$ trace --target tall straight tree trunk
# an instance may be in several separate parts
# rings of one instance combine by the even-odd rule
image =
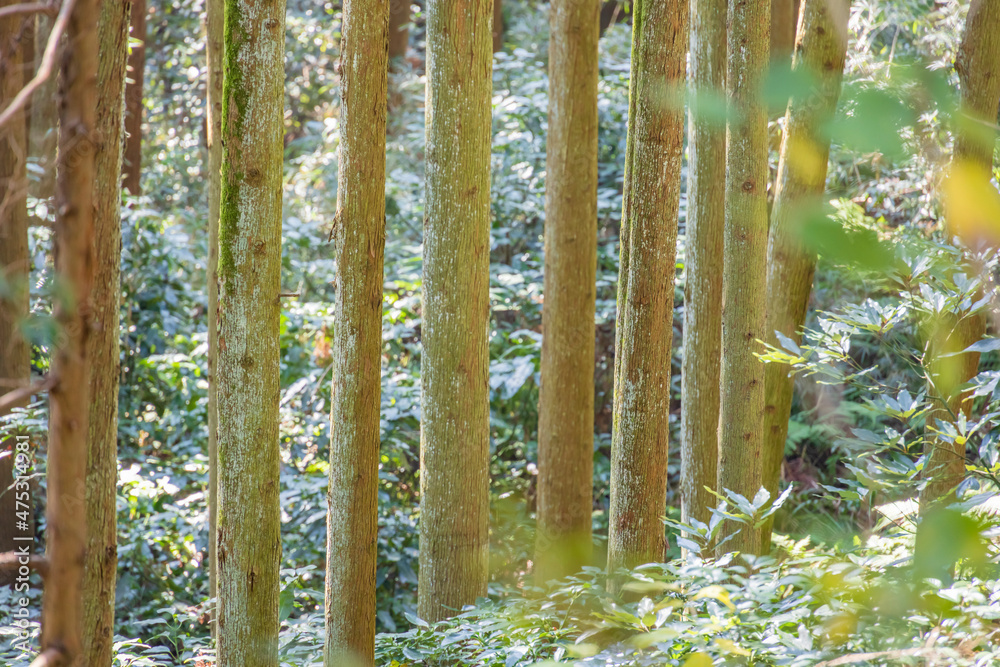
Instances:
[[[139,195],[141,191],[141,174],[143,101],[146,29],[146,0],[131,0],[131,35],[133,39],[141,40],[141,44],[133,48],[128,60],[128,82],[125,95],[126,101],[125,128],[126,136],[123,167],[124,171],[124,187],[131,195]]]
[[[781,61],[788,62],[792,57],[795,47],[796,33],[799,11],[799,0],[771,0],[770,62],[776,64]]]
[[[96,149],[94,169],[94,282],[92,290],[92,332],[87,344],[91,370],[87,479],[87,544],[83,594],[84,606],[83,665],[109,665],[113,662],[114,610],[117,561],[116,508],[119,369],[120,363],[119,324],[121,237],[121,177],[125,72],[128,50],[129,3],[103,0],[98,26],[99,53],[97,87]]]
[[[20,322],[29,312],[29,280],[30,262],[27,231],[27,157],[26,114],[19,113],[0,129],[0,276],[9,286],[8,296],[0,301],[0,395],[28,382],[30,373],[30,345],[20,332]],[[26,15],[16,14],[0,20],[0,109],[5,108],[23,86],[25,62],[33,60],[33,54],[28,52]],[[14,448],[15,440],[0,443],[0,452],[8,454],[0,458],[0,518],[0,552],[12,552],[18,545],[17,538],[29,530],[19,530],[12,519],[17,509],[14,490],[7,490],[13,479]],[[0,574],[0,586],[13,580],[5,574]],[[0,8],[15,4],[17,0],[1,0]]]
[[[208,394],[207,416],[209,473],[208,490],[209,534],[209,597],[217,597],[218,563],[217,555],[218,521],[218,314],[219,304],[218,294],[219,220],[221,201],[221,168],[223,156],[223,115],[224,0],[206,0],[207,109],[208,178],[208,254],[207,280],[208,314],[208,362],[207,366]],[[217,635],[217,624],[213,624],[213,636]]]
[[[665,533],[661,518],[666,512],[666,499],[672,329],[676,242],[683,140],[683,94],[688,36],[688,1],[666,3],[659,0],[637,0],[633,8],[632,61],[617,309],[613,438],[612,443],[608,564],[609,570],[664,559]]]
[[[597,113],[599,4],[588,0],[554,0],[550,10],[549,89],[546,183],[545,271],[538,446],[538,532],[535,563],[538,582],[571,574],[590,562],[593,497],[593,466],[597,204]]]
[[[765,336],[766,262],[768,219],[766,187],[768,179],[767,117],[759,89],[768,60],[770,0],[730,0],[729,11],[727,92],[730,104],[738,118],[730,121],[727,132],[726,195],[725,211],[722,358],[720,378],[720,435],[719,486],[752,499],[762,484],[763,451],[764,367],[754,353],[761,350],[757,341]],[[751,553],[760,552],[760,532],[747,525],[726,548]]]
[[[697,97],[690,110],[688,150],[689,160],[685,255],[685,272],[681,415],[681,496],[683,521],[694,519],[708,523],[716,498],[704,488],[716,488],[719,450],[718,445],[723,264],[723,239],[725,216],[725,127],[700,116]],[[691,4],[690,79],[696,94],[724,94],[726,66],[726,0],[693,0]]]
[[[992,174],[997,110],[1000,103],[1000,3],[980,0],[973,0],[968,11],[965,32],[955,62],[961,88],[961,111],[964,122],[958,125],[955,140],[953,163],[963,169],[964,177],[980,179],[988,188]],[[949,420],[962,412],[968,418],[972,407],[971,392],[961,392],[960,387],[977,375],[980,355],[976,353],[956,354],[981,339],[985,329],[983,314],[964,313],[944,318],[933,325],[938,329],[931,334],[928,350],[930,360],[928,370],[934,383],[933,391],[947,403],[928,416],[928,424],[936,420]],[[922,505],[951,494],[965,478],[966,453],[964,444],[950,443],[933,437],[928,441],[928,459],[924,474],[927,484],[921,494]]]
[[[410,0],[390,0],[388,58],[393,59],[405,57],[409,40],[410,4]]]
[[[419,617],[432,622],[450,616],[486,593],[488,572],[489,432],[488,362],[490,218],[490,176],[492,61],[491,40],[493,0],[432,0],[427,7],[426,196],[423,261],[422,350],[421,508],[418,607]]]
[[[222,667],[278,667],[280,535],[279,477],[279,338],[283,161],[284,33],[285,4],[283,0],[226,0],[223,111],[223,153],[219,253],[218,461],[219,479],[218,578],[218,664]]]
[[[45,80],[32,97],[35,103],[30,105],[30,116],[28,144],[29,149],[28,154],[36,158],[39,170],[38,177],[29,181],[29,194],[42,199],[50,199],[54,196],[56,169],[56,149],[58,137],[58,112],[57,105],[47,102],[57,97],[58,76],[52,75]],[[54,17],[41,15],[34,16],[36,22],[33,59],[36,65],[40,62],[50,34]],[[61,42],[58,48],[63,47]]]
[[[804,0],[802,30],[793,67],[813,74],[818,86],[792,99],[787,111],[776,184],[776,191],[768,242],[767,317],[766,339],[769,344],[778,345],[777,332],[800,343],[810,296],[816,259],[815,254],[803,246],[801,227],[803,216],[820,204],[825,187],[830,141],[823,133],[823,125],[834,113],[839,99],[847,46],[850,0]],[[792,402],[794,385],[786,365],[773,363],[765,366],[764,485],[774,498],[777,494]],[[767,523],[762,538],[765,549],[769,543],[770,527]]]
[[[97,107],[98,43],[97,23],[100,7],[98,0],[78,0],[71,10],[62,62],[59,102],[60,114],[54,241],[57,288],[54,315],[59,332],[51,364],[49,434],[47,468],[46,538],[49,567],[43,594],[41,648],[48,665],[64,667],[75,664],[82,654],[82,597],[87,527],[85,481],[88,461],[89,381],[90,290],[94,276],[94,222],[95,112]]]
[[[502,0],[493,0],[493,24],[492,28],[493,42],[493,52],[497,52],[503,50],[503,45],[504,27],[502,5]]]
[[[332,667],[347,664],[373,665],[376,609],[377,504],[380,445],[380,416],[383,262],[385,238],[385,170],[389,20],[390,0],[346,0],[343,10],[340,105],[341,132],[334,242],[337,268],[333,346],[330,478],[327,553],[325,666]]]

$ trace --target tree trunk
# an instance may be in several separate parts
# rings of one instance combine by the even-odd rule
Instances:
[[[451,615],[486,593],[488,572],[489,432],[488,360],[490,219],[490,180],[492,61],[491,44],[492,0],[436,0],[427,7],[426,198],[423,259],[422,354],[421,506],[418,611],[421,618],[432,622]]]
[[[799,11],[799,0],[771,0],[770,60],[773,65],[783,61],[787,63],[792,57],[795,47],[796,33]]]
[[[329,667],[347,664],[374,665],[378,477],[380,448],[380,417],[383,261],[385,238],[385,176],[387,80],[390,0],[346,0],[343,10],[340,105],[341,140],[339,148],[338,199],[334,233],[337,284],[333,344],[331,438],[326,593],[326,638],[323,663]]]
[[[30,109],[30,130],[28,139],[29,155],[36,158],[39,170],[38,178],[29,180],[29,194],[42,199],[50,199],[54,196],[56,171],[56,149],[58,137],[58,112],[57,105],[47,102],[57,97],[58,76],[52,75],[44,81],[32,97],[34,101]],[[52,28],[53,16],[36,15],[36,23],[34,52],[32,56],[36,65],[40,62]]]
[[[61,69],[60,96],[60,130],[58,154],[54,240],[57,289],[53,310],[59,333],[52,358],[50,375],[55,381],[49,392],[50,408],[47,471],[47,520],[46,535],[49,566],[43,594],[41,649],[52,658],[47,664],[61,667],[71,665],[80,657],[83,613],[82,602],[87,525],[85,488],[89,411],[89,380],[90,292],[94,274],[94,221],[95,111],[97,107],[98,41],[97,22],[100,9],[99,0],[78,0],[71,11]]]
[[[608,570],[664,559],[665,533],[661,518],[665,513],[666,499],[672,331],[676,241],[683,139],[683,107],[678,100],[667,104],[664,97],[683,95],[688,38],[688,1],[665,3],[658,0],[640,0],[633,5],[632,67],[621,236],[616,335],[615,381],[608,549]]]
[[[801,245],[803,216],[818,206],[825,188],[830,140],[821,129],[836,110],[841,88],[848,37],[849,0],[804,0],[801,38],[795,55],[794,68],[811,72],[819,85],[807,94],[793,98],[788,107],[780,156],[768,246],[767,309],[766,341],[772,345],[779,345],[775,331],[800,343],[810,295],[816,258],[814,253]],[[777,494],[792,402],[794,383],[785,364],[772,363],[765,366],[764,485],[774,498]],[[761,537],[765,550],[770,542],[770,524],[766,524]]]
[[[410,5],[410,0],[390,0],[388,56],[391,60],[405,57],[407,50],[409,39]]]
[[[597,209],[597,115],[599,4],[584,0],[555,0],[550,8],[549,91],[546,198],[544,296],[538,446],[538,534],[535,559],[536,577],[540,583],[577,572],[591,560],[591,518],[593,507],[593,465]]]
[[[961,113],[964,121],[958,125],[955,140],[953,164],[961,166],[965,177],[980,179],[988,188],[992,173],[997,111],[1000,102],[1000,7],[998,3],[973,0],[968,12],[965,32],[955,62],[961,89]],[[937,420],[949,420],[961,412],[968,418],[972,407],[970,392],[960,392],[959,387],[977,375],[980,355],[972,352],[942,359],[942,355],[957,353],[981,339],[985,329],[984,316],[980,313],[962,313],[932,324],[937,330],[932,333],[928,348],[928,371],[934,382],[933,392],[948,403],[928,415],[928,425]],[[950,443],[930,437],[928,444],[928,458],[924,475],[928,482],[921,494],[921,504],[925,506],[932,501],[950,495],[965,478],[966,453],[964,444]]]
[[[503,50],[503,44],[504,26],[502,6],[502,0],[493,0],[493,25],[492,29],[493,41],[493,52],[498,52]]]
[[[143,99],[146,29],[146,15],[147,11],[146,0],[131,0],[131,36],[143,43],[133,47],[128,59],[129,81],[126,86],[125,101],[125,128],[126,136],[124,154],[124,187],[131,195],[140,195],[141,177]]]
[[[278,667],[280,535],[279,477],[279,344],[283,147],[285,4],[282,0],[225,0],[225,76],[223,96],[223,153],[219,251],[218,463],[219,475],[218,581],[218,664],[222,667]]]
[[[103,1],[98,27],[99,52],[98,61],[95,173],[94,178],[94,282],[92,292],[92,332],[88,342],[88,355],[91,367],[87,480],[87,546],[83,589],[84,625],[82,665],[109,665],[113,662],[114,610],[117,560],[116,509],[119,367],[120,361],[119,334],[121,235],[121,208],[122,121],[126,64],[128,53],[129,2]]]
[[[718,445],[723,264],[723,237],[725,226],[725,127],[699,116],[697,98],[689,110],[689,166],[685,250],[685,270],[681,418],[681,483],[682,521],[694,519],[707,523],[718,501],[705,488],[716,488],[719,449]],[[696,94],[724,94],[726,63],[726,0],[693,0],[691,4],[690,79]]]
[[[11,118],[0,130],[0,276],[9,286],[9,295],[0,301],[0,395],[29,381],[31,346],[20,332],[21,321],[29,312],[29,282],[30,262],[27,232],[27,145],[26,128],[27,114],[21,113]],[[24,83],[24,64],[32,59],[33,53],[26,57],[28,21],[22,13],[0,19],[0,108],[4,108],[16,95]],[[8,454],[0,458],[0,518],[0,552],[12,552],[19,546],[17,537],[34,532],[32,527],[20,529],[12,519],[17,511],[15,491],[8,488],[13,480],[15,439],[10,439],[0,444],[0,451]],[[13,572],[0,574],[0,585],[13,581]],[[0,7],[16,4],[16,0],[1,0]]]
[[[763,451],[764,367],[754,353],[762,350],[756,340],[764,338],[768,217],[766,188],[768,177],[767,115],[759,90],[768,59],[770,0],[729,0],[729,17],[727,91],[730,105],[741,119],[728,123],[724,252],[722,358],[720,378],[720,432],[719,487],[753,498],[762,483]],[[760,552],[760,531],[745,525],[737,537],[725,549],[753,553]]]
[[[223,115],[224,0],[206,0],[206,54],[207,84],[208,204],[208,265],[207,269],[208,361],[207,366],[208,396],[207,415],[209,474],[208,489],[209,523],[209,597],[217,598],[218,564],[217,554],[218,522],[218,320],[219,301],[218,296],[219,220],[221,201],[221,182]],[[217,636],[218,624],[212,624],[213,636]]]

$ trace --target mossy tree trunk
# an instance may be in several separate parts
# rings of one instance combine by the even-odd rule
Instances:
[[[208,487],[209,522],[209,597],[217,597],[218,567],[217,550],[218,504],[218,336],[219,282],[218,278],[219,222],[221,199],[221,168],[223,157],[222,136],[223,132],[224,0],[206,0],[207,130],[208,164],[208,245],[207,292],[208,358],[207,367],[208,392],[207,413],[209,474]],[[217,635],[217,624],[212,624],[213,636]]]
[[[126,88],[125,143],[123,167],[125,188],[131,195],[139,195],[141,191],[142,124],[143,116],[144,80],[147,0],[131,0],[131,37],[142,42],[132,48],[128,61],[128,82]]]
[[[726,67],[726,0],[693,0],[691,4],[690,79],[696,96],[690,110],[688,144],[689,159],[685,254],[685,270],[681,418],[681,498],[683,519],[708,522],[717,501],[705,488],[714,489],[717,483],[723,264],[723,239],[725,216],[725,126],[700,116],[698,104],[698,95],[724,94]]]
[[[727,95],[735,117],[728,125],[727,140],[723,302],[722,361],[720,377],[720,432],[719,487],[753,498],[762,483],[763,450],[764,366],[754,354],[763,350],[757,341],[764,337],[766,284],[768,148],[766,111],[759,90],[768,61],[770,10],[770,0],[730,0],[728,11],[728,52]],[[754,553],[760,552],[760,532],[747,525],[725,549]]]
[[[88,355],[91,363],[88,456],[86,487],[87,507],[87,543],[84,585],[83,665],[109,665],[113,662],[114,612],[117,567],[116,500],[117,478],[118,406],[120,351],[119,330],[121,241],[121,184],[125,71],[128,52],[129,2],[113,2],[105,0],[101,5],[98,27],[99,51],[97,90],[96,144],[94,194],[94,282],[92,292],[92,332],[88,342]]]
[[[427,6],[426,176],[426,209],[424,222],[421,373],[422,393],[421,464],[421,502],[418,613],[426,621],[445,618],[486,593],[488,571],[489,427],[488,367],[492,51],[491,46],[493,0],[435,0]]]
[[[218,450],[219,486],[218,569],[218,664],[222,667],[278,667],[280,532],[279,481],[279,345],[283,148],[285,8],[283,0],[226,0],[223,108],[223,152],[219,252]]]
[[[683,96],[688,38],[688,1],[665,3],[658,0],[640,0],[633,5],[632,62],[621,237],[617,313],[613,437],[612,442],[608,564],[609,570],[664,559],[665,533],[661,518],[666,512],[667,465],[675,259],[683,138]]]
[[[27,231],[27,157],[26,114],[18,113],[0,128],[0,277],[8,286],[7,297],[0,300],[0,396],[29,381],[31,346],[21,334],[20,323],[29,311],[29,280],[30,262]],[[35,21],[32,15],[15,14],[0,20],[0,108],[5,107],[19,92],[24,82],[23,66],[34,58],[28,49],[28,23]],[[17,509],[15,493],[7,488],[12,483],[14,468],[14,439],[9,439],[0,448],[7,455],[0,457],[0,518],[0,553],[14,551],[19,544],[15,538],[29,533],[28,529],[20,530],[12,519]],[[0,576],[0,585],[11,582],[14,578],[3,572]],[[0,8],[15,4],[17,0],[1,0]]]
[[[590,563],[593,498],[593,465],[597,200],[597,113],[599,4],[589,0],[554,0],[550,10],[549,85],[546,184],[545,265],[538,446],[538,532],[535,563],[538,582],[571,574]]]
[[[775,331],[800,343],[812,286],[816,254],[803,246],[801,227],[804,217],[819,206],[825,187],[830,142],[822,128],[834,113],[839,99],[847,46],[850,0],[804,0],[802,30],[794,59],[794,69],[811,72],[817,84],[815,88],[793,98],[787,109],[768,244],[767,309],[766,341],[772,345],[779,345]],[[774,363],[765,366],[764,485],[774,498],[777,494],[793,395],[794,384],[787,365]],[[762,533],[762,544],[766,550],[770,537],[770,523]]]
[[[55,380],[49,391],[49,434],[47,467],[46,544],[49,563],[43,594],[41,650],[49,659],[46,664],[61,667],[73,665],[81,658],[83,613],[82,602],[87,525],[85,482],[88,461],[89,381],[90,292],[94,275],[94,229],[95,119],[97,106],[98,46],[97,24],[100,7],[98,0],[77,0],[71,11],[62,59],[59,101],[60,123],[57,170],[54,245],[57,288],[53,311],[59,333],[51,362],[51,376]]]
[[[390,0],[346,0],[343,13],[341,63],[340,116],[341,129],[334,248],[337,267],[333,345],[331,437],[326,593],[326,641],[323,662],[329,667],[350,664],[374,665],[376,607],[377,505],[380,443],[380,422],[382,293],[385,234],[385,168],[389,23]]]
[[[955,62],[960,84],[962,118],[956,129],[953,163],[961,168],[966,177],[980,179],[987,188],[992,175],[997,111],[1000,104],[1000,3],[981,0],[973,0],[968,11],[965,32]],[[971,392],[959,389],[977,374],[980,358],[978,353],[956,354],[982,338],[985,328],[984,314],[967,312],[941,317],[931,325],[927,354],[927,368],[932,384],[931,392],[946,403],[928,415],[928,425],[937,420],[950,420],[962,412],[968,418],[972,407]],[[966,444],[950,443],[930,435],[928,442],[928,458],[924,473],[927,483],[921,494],[921,505],[926,506],[932,501],[949,496],[965,478]]]

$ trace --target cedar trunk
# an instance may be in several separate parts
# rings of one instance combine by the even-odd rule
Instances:
[[[208,485],[209,531],[209,595],[213,598],[217,597],[218,579],[217,539],[218,535],[218,332],[219,292],[218,269],[219,245],[219,221],[221,201],[221,181],[223,117],[224,0],[206,0],[207,130],[208,160],[208,245],[207,290],[208,361],[207,366],[208,394],[207,412],[209,475]],[[212,625],[213,636],[217,636],[217,624]]]
[[[218,574],[218,664],[222,667],[278,667],[280,535],[279,479],[279,337],[282,202],[285,9],[283,0],[226,0],[223,111],[223,153],[219,253],[218,459],[219,481]]]
[[[125,189],[132,195],[140,195],[141,175],[143,100],[146,29],[146,0],[131,0],[131,38],[142,41],[139,45],[133,47],[128,59],[128,80],[125,96],[125,130],[126,134],[123,165]]]
[[[99,0],[77,0],[69,19],[61,68],[60,97],[60,130],[58,151],[54,248],[58,297],[53,305],[59,334],[51,362],[51,378],[47,480],[46,542],[49,565],[43,595],[41,650],[51,658],[48,665],[72,665],[81,657],[83,608],[82,599],[87,526],[85,486],[89,413],[89,380],[90,292],[94,274],[94,222],[95,112],[97,107],[98,43],[97,22],[100,11]]]
[[[632,66],[621,235],[617,314],[613,435],[612,444],[608,563],[609,571],[665,558],[665,530],[661,519],[666,511],[667,467],[675,258],[683,140],[683,94],[688,36],[688,1],[665,3],[658,0],[640,0],[634,4],[632,43]]]
[[[493,51],[496,52],[503,50],[503,41],[504,27],[502,5],[502,0],[493,0],[493,24],[492,28],[493,42]]]
[[[688,149],[689,154],[688,191],[685,244],[685,272],[681,415],[681,496],[683,520],[709,521],[717,500],[706,488],[714,489],[717,483],[723,264],[723,239],[725,216],[725,126],[700,117],[697,98],[698,94],[724,94],[726,66],[726,0],[693,0],[691,4],[690,77],[696,98],[690,109]]]
[[[799,343],[810,297],[816,258],[815,253],[803,246],[801,226],[804,217],[818,206],[825,188],[830,141],[821,129],[836,110],[841,88],[848,37],[849,0],[805,0],[803,6],[802,29],[793,64],[795,69],[808,71],[817,83],[813,89],[791,99],[787,111],[776,184],[776,192],[768,241],[767,319],[766,340],[770,345],[779,346],[776,331]],[[794,384],[787,365],[771,363],[765,369],[764,485],[773,497],[777,495],[793,395]],[[770,523],[763,528],[762,543],[766,549],[770,536]]]
[[[422,619],[433,622],[453,614],[486,593],[488,570],[489,446],[488,346],[489,300],[491,108],[492,70],[491,36],[493,0],[436,0],[427,7],[426,208],[424,225],[421,377],[422,387],[420,564],[419,571],[418,612]]]
[[[725,208],[722,359],[720,378],[720,433],[719,486],[753,499],[762,483],[763,449],[764,366],[754,354],[763,350],[757,341],[764,337],[768,219],[766,187],[768,179],[767,116],[759,90],[768,59],[770,0],[729,0],[727,95],[736,118],[730,120],[727,133],[726,199]],[[745,525],[726,549],[754,553],[760,552],[760,532]]]
[[[87,480],[87,547],[84,581],[84,625],[82,665],[109,665],[113,662],[114,610],[117,560],[116,507],[119,367],[120,363],[119,324],[121,239],[121,174],[123,141],[122,126],[126,61],[128,53],[129,1],[120,3],[103,1],[98,26],[99,52],[98,60],[95,173],[94,178],[94,282],[92,292],[92,332],[88,342],[88,352],[91,368]]]
[[[388,58],[393,59],[405,57],[408,45],[409,37],[410,5],[410,0],[389,0],[389,27]]]
[[[997,110],[1000,103],[1000,4],[991,1],[973,0],[968,11],[965,32],[955,62],[961,90],[961,112],[964,117],[956,132],[953,162],[968,168],[969,177],[982,179],[987,185],[992,175]],[[931,334],[928,349],[928,371],[934,384],[930,391],[945,401],[946,405],[928,415],[928,425],[937,420],[948,420],[961,413],[968,417],[972,408],[971,391],[961,392],[959,387],[977,375],[980,357],[978,353],[955,354],[981,339],[985,329],[984,316],[980,313],[964,313],[942,318],[932,325],[938,329]],[[930,436],[928,443],[928,459],[924,474],[928,482],[921,494],[922,505],[951,494],[965,478],[966,453],[964,444],[949,443]]]
[[[47,78],[32,96],[33,104],[29,101],[30,122],[28,141],[28,154],[37,160],[39,171],[38,177],[29,181],[29,194],[42,199],[50,199],[54,196],[56,171],[56,150],[58,138],[58,106],[45,101],[56,99],[59,76],[54,75]],[[51,32],[53,19],[48,16],[35,16],[34,51],[31,55],[36,66],[40,63]]]
[[[791,59],[795,48],[797,26],[799,15],[799,0],[771,0],[770,61],[775,64],[781,61],[787,61]],[[805,3],[810,0],[801,0]]]
[[[585,0],[555,0],[550,8],[549,93],[547,156],[544,294],[538,446],[538,534],[535,563],[538,582],[565,576],[590,563],[593,464],[597,211],[597,112],[599,4]]]
[[[20,323],[29,311],[29,282],[30,260],[28,247],[26,198],[28,185],[27,172],[27,113],[18,113],[0,128],[0,274],[10,287],[7,299],[0,299],[0,395],[27,383],[30,375],[30,345],[20,332]],[[29,50],[28,25],[35,20],[31,15],[16,14],[0,21],[0,109],[11,101],[24,84],[23,66],[34,57]],[[0,450],[8,454],[0,458],[0,518],[0,553],[14,551],[19,542],[15,538],[34,534],[34,521],[28,521],[28,528],[18,529],[12,518],[17,510],[15,491],[8,488],[13,480],[15,439],[1,443]],[[0,574],[0,585],[13,582],[13,572]],[[16,4],[16,0],[2,0],[0,7]]]
[[[385,209],[386,106],[390,0],[346,0],[343,10],[340,105],[341,136],[339,150],[338,199],[334,233],[337,284],[333,341],[331,437],[326,592],[326,638],[323,663],[329,667],[346,664],[373,665],[376,609],[377,504],[380,439],[381,337]]]

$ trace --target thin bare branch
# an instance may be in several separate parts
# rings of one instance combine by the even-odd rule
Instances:
[[[0,414],[5,412],[30,398],[33,394],[40,393],[49,389],[55,383],[51,376],[47,376],[41,380],[33,383],[27,386],[21,387],[0,396]]]
[[[56,58],[60,38],[66,29],[75,0],[64,0],[58,14],[47,43],[40,66],[33,79],[23,88],[19,92],[11,103],[0,114],[0,128],[10,121],[27,103],[31,96],[52,73]]]
[[[0,572],[14,570],[18,569],[21,565],[25,565],[39,574],[44,578],[48,574],[49,564],[47,559],[43,556],[35,554],[27,555],[27,564],[21,561],[26,555],[15,552],[0,553]]]
[[[43,652],[31,663],[30,667],[61,667],[65,662],[65,657],[63,651],[55,648],[49,648]],[[72,3],[72,0],[67,1]]]
[[[0,19],[18,14],[39,13],[43,13],[49,15],[53,15],[57,12],[55,3],[37,2],[39,3],[20,3],[0,8]]]

